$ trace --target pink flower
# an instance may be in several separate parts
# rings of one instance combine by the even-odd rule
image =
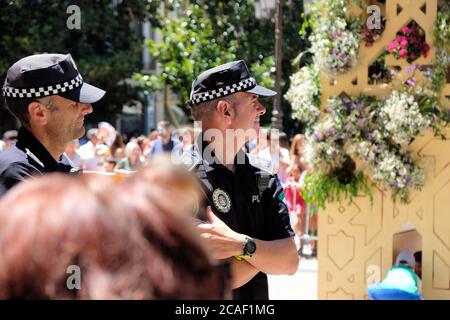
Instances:
[[[402,48],[408,45],[408,41],[407,41],[406,37],[402,37],[400,44],[400,45]]]
[[[403,27],[401,31],[405,34],[408,34],[411,30],[406,26],[404,27]]]
[[[398,44],[397,40],[393,40],[395,41],[392,41],[390,45],[388,47],[388,51],[391,52],[395,50],[398,45]]]
[[[398,53],[399,55],[399,56],[403,58],[407,56],[407,51],[403,49],[401,49],[401,51],[400,49]]]

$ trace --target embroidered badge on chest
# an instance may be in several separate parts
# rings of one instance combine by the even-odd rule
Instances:
[[[221,189],[215,189],[213,193],[213,201],[216,208],[220,211],[224,213],[226,213],[230,211],[231,207],[231,200],[229,196],[226,192]]]

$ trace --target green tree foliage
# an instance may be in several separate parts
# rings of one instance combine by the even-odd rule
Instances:
[[[162,24],[163,43],[156,43],[150,40],[147,44],[153,58],[160,63],[163,69],[161,75],[151,76],[137,75],[138,79],[143,81],[146,86],[154,89],[160,88],[166,83],[180,98],[180,106],[188,111],[186,104],[192,83],[196,75],[208,68],[236,59],[241,59],[245,60],[258,83],[270,88],[274,88],[274,48],[275,44],[274,35],[274,21],[269,19],[255,19],[254,0],[238,0],[234,1],[212,0],[192,0],[187,8],[183,8],[180,1],[171,0],[172,9],[178,12],[177,17],[166,19]],[[289,88],[289,76],[292,72],[291,62],[302,48],[304,44],[298,34],[298,30],[301,24],[303,8],[303,1],[285,1],[283,13],[283,93]],[[270,119],[272,100],[267,100],[263,103],[269,109],[262,121],[268,123]],[[286,113],[285,124],[291,124],[289,103],[282,103]]]
[[[141,68],[140,56],[142,45],[142,40],[138,34],[139,21],[149,18],[155,26],[160,22],[156,13],[161,1],[125,0],[121,1],[101,0],[94,1],[86,0],[77,1],[25,0],[0,0],[0,22],[2,31],[0,35],[0,62],[1,82],[6,75],[7,69],[17,60],[28,55],[49,52],[66,53],[70,52],[74,58],[83,76],[85,81],[105,89],[107,94],[94,108],[94,113],[89,119],[93,120],[99,118],[111,120],[116,112],[121,109],[122,105],[135,97],[135,90],[123,81]],[[81,30],[69,30],[66,26],[66,22],[70,15],[67,11],[69,5],[79,5],[81,12]],[[0,110],[0,124],[3,128],[12,126],[12,118],[4,108],[2,100],[2,106]]]
[[[202,11],[198,5],[192,5],[186,11],[184,16],[180,18],[164,19],[162,25],[164,26],[161,30],[163,41],[158,43],[152,40],[147,41],[147,45],[154,59],[160,62],[163,67],[161,74],[157,77],[147,77],[140,75],[136,76],[138,80],[143,80],[154,89],[160,89],[164,83],[169,84],[172,91],[178,94],[183,106],[189,98],[190,89],[193,80],[193,76],[210,67],[216,65],[235,59],[235,43],[231,42],[227,50],[222,50],[222,47],[215,40],[212,26],[209,20],[204,17]]]

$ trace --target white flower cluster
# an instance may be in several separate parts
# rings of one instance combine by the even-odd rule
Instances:
[[[339,73],[345,73],[355,65],[357,60],[357,53],[359,45],[359,39],[350,31],[346,29],[347,25],[345,19],[337,17],[335,19],[323,24],[320,30],[310,36],[309,40],[311,41],[311,51],[315,55],[314,59],[317,66],[329,74],[332,75]]]
[[[373,180],[378,181],[385,182],[389,181],[389,186],[393,189],[420,188],[425,184],[425,178],[421,168],[404,160],[401,155],[397,155],[396,153],[389,151],[386,149],[379,154],[378,160],[373,169]]]
[[[404,92],[400,93],[396,91],[392,91],[391,95],[387,98],[380,111],[380,117],[383,123],[384,128],[394,142],[403,146],[408,145],[412,138],[421,133],[425,129],[431,127],[431,119],[421,114],[418,103],[415,101],[415,97]]]
[[[312,132],[307,132],[305,142],[305,160],[308,162],[313,164],[315,169],[327,174],[331,173],[335,168],[340,168],[345,160],[345,156],[346,156],[338,142],[339,138],[336,134],[336,130],[332,121],[329,117],[325,121],[321,121],[315,125]]]
[[[313,123],[317,121],[320,114],[320,110],[318,105],[320,102],[320,90],[318,82],[318,71],[312,66],[304,66],[290,77],[291,83],[290,87],[285,96],[292,106],[292,117],[306,123]]]

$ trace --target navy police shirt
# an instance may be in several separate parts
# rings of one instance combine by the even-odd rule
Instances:
[[[284,191],[276,175],[270,172],[262,159],[246,154],[241,150],[235,158],[235,173],[216,161],[209,162],[202,158],[196,147],[191,150],[192,164],[189,168],[194,171],[201,182],[206,196],[205,206],[210,206],[213,212],[232,229],[237,232],[257,239],[269,241],[291,237],[295,235],[290,225],[288,210],[284,200]],[[254,300],[268,300],[268,283],[266,274],[259,272],[253,279],[243,286],[233,291],[233,299]],[[244,160],[242,164],[236,161],[239,157]],[[200,215],[199,219],[207,221],[206,217]],[[207,210],[202,210],[203,214]]]

